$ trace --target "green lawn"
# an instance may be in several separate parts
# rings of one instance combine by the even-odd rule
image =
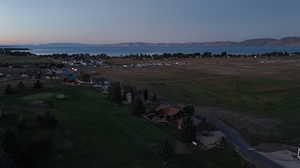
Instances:
[[[195,82],[170,82],[166,81],[159,82],[165,84],[149,84],[149,86],[156,90],[164,96],[171,98],[177,102],[198,104],[198,105],[222,107],[229,109],[233,109],[244,112],[249,112],[254,113],[260,116],[268,117],[285,120],[300,118],[300,113],[297,112],[300,110],[300,101],[299,97],[300,87],[299,83],[288,81],[265,79],[250,79],[228,78],[226,79],[219,79]],[[289,113],[289,115],[285,114]]]
[[[49,100],[54,98],[55,96],[55,94],[53,93],[49,93],[43,92],[45,93],[39,93],[35,94],[22,97],[21,99],[25,101],[29,101],[40,100]]]
[[[194,104],[202,106],[220,107],[226,109],[256,116],[261,117],[269,118],[281,121],[280,130],[283,136],[279,139],[293,143],[300,142],[300,135],[298,134],[300,127],[298,123],[300,123],[300,87],[299,82],[295,81],[253,78],[233,78],[215,79],[189,82],[185,81],[175,81],[161,80],[157,83],[145,83],[148,87],[166,97],[180,103]]]

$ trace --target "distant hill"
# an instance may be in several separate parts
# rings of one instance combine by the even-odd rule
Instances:
[[[285,37],[287,38],[283,38],[275,42],[273,45],[283,46],[287,46],[298,47],[300,46],[300,37]]]
[[[246,46],[285,46],[296,47],[300,47],[300,37],[284,37],[286,38],[276,39],[253,39],[244,41],[239,43],[239,45]]]
[[[44,44],[34,45],[34,47],[46,48],[50,48],[54,47],[53,48],[61,47],[65,48],[63,47],[95,47],[99,46],[95,44],[91,44],[75,43],[46,43],[48,44]]]
[[[265,38],[251,39],[239,42],[230,41],[226,41],[204,42],[198,42],[176,43],[157,43],[137,42],[119,43],[109,44],[92,44],[70,43],[52,43],[36,45],[33,47],[88,47],[166,47],[187,46],[185,47],[194,46],[274,46],[295,47],[300,47],[300,37],[286,37],[284,38],[279,39],[271,38]],[[29,46],[25,46],[29,48],[31,47]]]
[[[129,46],[160,46],[164,47],[173,46],[279,46],[296,47],[300,47],[300,37],[286,37],[284,38],[279,39],[269,38],[265,38],[251,39],[239,42],[230,41],[226,41],[206,42],[200,42],[180,43],[149,43],[141,42],[129,43],[109,44],[103,45],[106,46],[118,46],[122,47]]]
[[[280,40],[268,38],[264,39],[263,38],[261,39],[252,39],[243,41],[239,43],[238,44],[238,45],[245,46],[266,46],[274,43]]]
[[[296,47],[300,47],[300,37],[286,37],[284,38],[279,39],[269,38],[265,38],[251,39],[239,42],[230,41],[226,41],[206,42],[200,42],[180,43],[146,43],[142,42],[132,43],[126,43],[112,44],[108,44],[108,46],[157,46],[167,47],[170,46],[283,46]]]

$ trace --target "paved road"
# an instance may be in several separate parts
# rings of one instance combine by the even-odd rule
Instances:
[[[267,158],[251,148],[251,147],[237,131],[224,123],[222,121],[210,116],[203,114],[199,112],[195,115],[198,116],[203,117],[207,119],[207,122],[213,125],[225,134],[227,142],[234,146],[236,152],[237,152],[246,160],[256,166],[260,168],[284,168],[284,167],[273,161]]]

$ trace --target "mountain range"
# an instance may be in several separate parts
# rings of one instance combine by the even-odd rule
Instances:
[[[239,42],[230,41],[226,41],[204,42],[197,42],[175,43],[158,43],[136,42],[120,43],[108,44],[91,44],[71,43],[55,43],[41,44],[34,47],[90,47],[166,47],[187,46],[185,47],[194,46],[257,46],[271,46],[292,47],[300,47],[300,37],[286,37],[284,38],[279,39],[271,38],[263,38],[251,39]]]

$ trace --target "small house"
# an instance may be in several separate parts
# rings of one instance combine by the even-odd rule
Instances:
[[[163,104],[161,104],[154,109],[155,113],[158,117],[156,118],[158,118],[155,122],[161,123],[166,122],[175,122],[177,126],[178,129],[182,129],[183,125],[183,111],[179,108],[173,107],[169,105]]]

